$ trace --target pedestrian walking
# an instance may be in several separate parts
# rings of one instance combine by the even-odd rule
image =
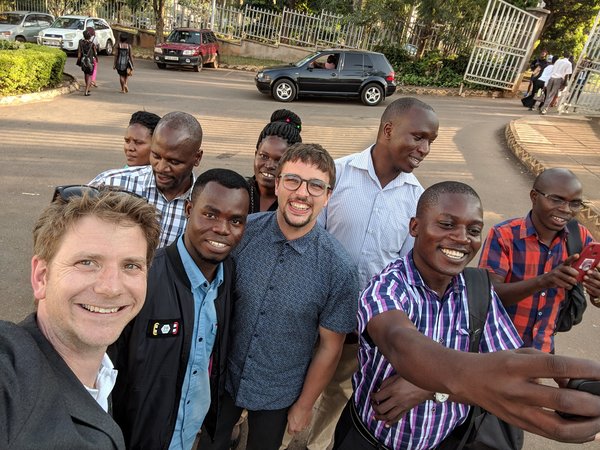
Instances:
[[[94,45],[96,49],[96,53],[98,56],[100,48],[98,39],[95,34],[95,29],[92,27],[87,27],[86,29],[90,35],[91,36],[91,40]],[[91,84],[93,87],[97,87],[96,80],[97,71],[98,63],[98,58],[94,59],[93,71],[91,77]]]
[[[127,93],[128,91],[127,80],[133,73],[134,66],[131,54],[131,46],[127,41],[127,35],[120,35],[119,42],[115,56],[113,68],[118,71],[121,88],[121,93]]]
[[[79,40],[78,51],[78,58],[76,64],[80,66],[84,74],[85,84],[85,97],[90,95],[89,91],[91,86],[92,76],[94,69],[94,62],[97,58],[97,54],[96,49],[92,42],[90,33],[86,30],[83,33],[83,39]]]

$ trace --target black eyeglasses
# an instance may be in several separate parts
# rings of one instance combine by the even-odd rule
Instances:
[[[121,193],[133,196],[147,201],[147,199],[135,193],[123,190],[117,187],[104,185],[99,187],[84,185],[65,185],[56,187],[51,202],[54,202],[58,200],[67,201],[72,197],[80,197],[87,193],[89,196],[96,197],[102,193],[111,192]]]
[[[323,181],[318,179],[312,179],[306,180],[297,175],[293,174],[285,173],[287,174],[281,174],[279,177],[282,181],[284,187],[291,191],[297,191],[305,181],[307,185],[307,190],[309,194],[316,197],[322,196],[327,190],[331,189],[331,186]]]
[[[568,204],[570,209],[576,212],[582,210],[586,205],[586,203],[580,200],[567,201],[561,198],[554,194],[547,194],[540,191],[534,188],[533,190],[544,197],[549,200],[551,204],[555,207],[560,207]]]

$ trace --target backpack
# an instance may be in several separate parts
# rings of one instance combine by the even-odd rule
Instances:
[[[89,47],[87,51],[88,52],[83,53],[83,45],[82,43],[82,48],[81,67],[83,72],[87,74],[91,74],[93,71],[94,62],[93,61],[93,54],[92,50],[93,44],[90,43]]]
[[[478,406],[472,406],[469,415],[463,424],[456,428],[439,446],[437,450],[520,450],[523,446],[524,434],[522,430],[505,422]],[[469,352],[479,353],[479,345],[489,310],[491,285],[489,274],[486,269],[465,268],[464,275],[467,292],[467,297],[469,312]]]
[[[579,324],[582,320],[587,304],[582,284],[578,283],[570,290],[566,291],[565,298],[561,305],[556,322],[555,329],[555,333],[569,331],[575,325]],[[567,252],[569,256],[575,253],[581,253],[582,247],[581,237],[578,223],[574,218],[567,223],[568,234],[566,242]]]

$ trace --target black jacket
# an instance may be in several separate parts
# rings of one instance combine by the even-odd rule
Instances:
[[[168,449],[175,425],[190,350],[194,319],[193,294],[175,242],[169,246],[158,250],[148,274],[148,287],[145,305],[138,316],[128,325],[119,339],[110,349],[109,353],[118,372],[117,382],[113,392],[113,417],[122,428],[127,448],[132,449]],[[232,306],[231,296],[233,275],[233,262],[228,258],[224,263],[224,279],[219,289],[215,303],[218,327],[212,356],[213,360],[211,375],[211,405],[203,425],[210,434],[214,434],[220,397],[224,391],[229,329]]]

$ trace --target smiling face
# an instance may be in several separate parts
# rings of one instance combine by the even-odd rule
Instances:
[[[275,182],[275,173],[280,159],[288,147],[287,141],[277,136],[268,136],[262,140],[256,152],[254,162],[254,174],[261,194],[268,193],[274,196]]]
[[[433,289],[445,290],[452,277],[460,273],[473,258],[481,247],[481,235],[483,227],[483,215],[480,201],[473,195],[453,193],[440,193],[437,202],[425,208],[419,216],[410,220],[410,233],[415,239],[413,252],[414,262],[426,283]]]
[[[201,192],[196,196],[193,202],[187,202],[186,209],[188,220],[184,236],[184,243],[192,258],[208,280],[212,281],[218,264],[225,259],[241,240],[245,227],[249,206],[249,195],[246,189],[234,189],[228,188],[212,180],[205,185]]]
[[[535,185],[536,190],[531,190],[530,195],[532,203],[532,220],[539,235],[544,236],[552,236],[563,229],[569,221],[575,216],[575,212],[571,210],[567,203],[559,204],[551,198],[558,198],[568,202],[577,201],[582,201],[582,186],[579,180],[571,174],[556,171],[555,175],[545,177]],[[538,192],[543,192],[546,196],[543,195]]]
[[[318,216],[321,211],[326,205],[331,194],[331,190],[327,190],[323,195],[316,197],[309,194],[307,189],[307,185],[304,181],[296,191],[286,189],[279,177],[276,182],[276,193],[278,200],[277,220],[281,230],[286,238],[293,239],[300,237],[309,232],[315,224]],[[286,161],[281,168],[279,173],[286,174],[294,174],[306,180],[317,179],[322,181],[327,184],[330,184],[330,177],[316,166],[298,161]]]
[[[437,138],[439,125],[436,114],[432,111],[417,107],[413,107],[395,116],[390,120],[381,125],[373,156],[374,163],[377,169],[384,168],[395,174],[402,172],[409,173],[418,168],[423,160],[429,153],[431,143]]]
[[[192,186],[192,171],[194,167],[199,165],[203,152],[192,143],[184,130],[159,125],[155,130],[151,146],[150,161],[155,177],[157,187],[169,201],[184,193]]]
[[[94,216],[87,216],[78,220],[63,236],[58,250],[50,263],[34,256],[32,260],[32,286],[38,305],[37,315],[39,324],[44,334],[61,355],[77,354],[92,351],[103,351],[118,338],[126,324],[133,319],[142,307],[145,299],[147,275],[147,242],[139,225],[123,226],[102,220]]]
[[[150,153],[152,137],[149,129],[138,123],[129,125],[125,133],[124,140],[124,150],[128,166],[137,166],[150,164]]]

